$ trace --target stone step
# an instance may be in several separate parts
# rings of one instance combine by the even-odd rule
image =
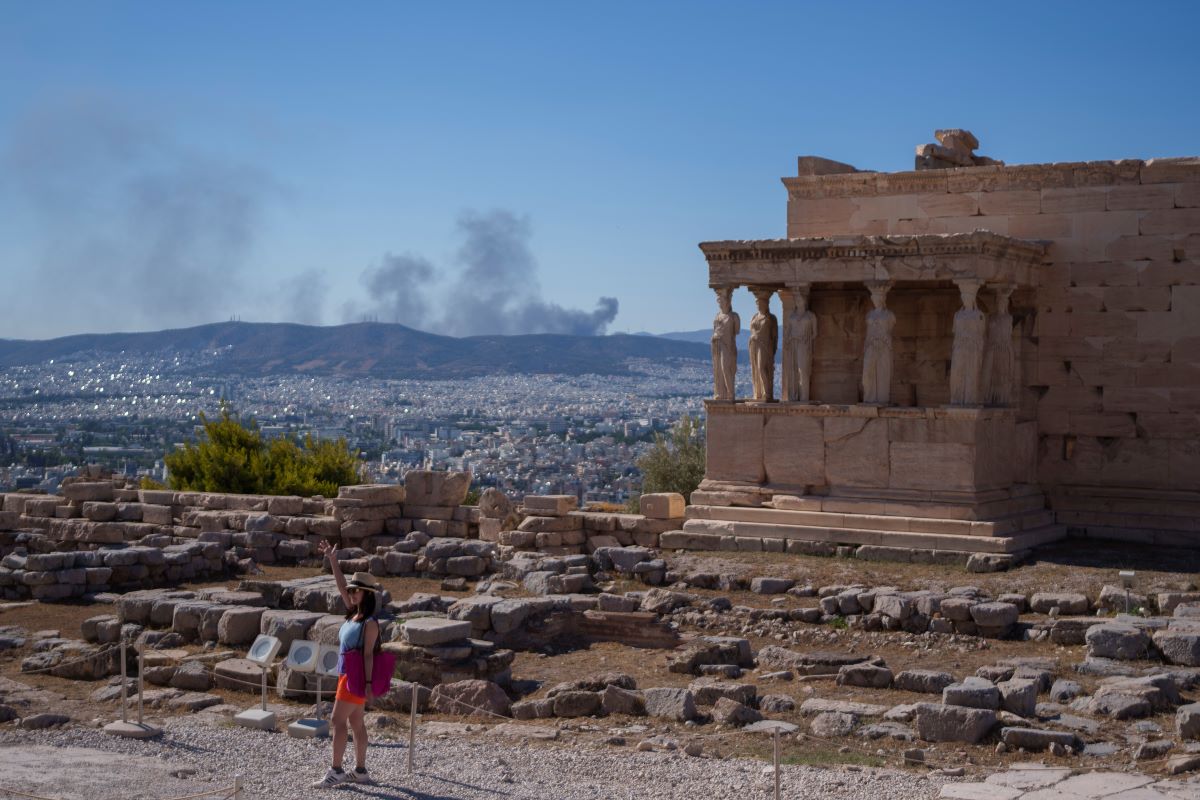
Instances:
[[[682,527],[683,532],[713,536],[730,536],[762,539],[819,541],[850,545],[871,545],[936,550],[949,550],[965,552],[1010,553],[1028,549],[1065,538],[1066,532],[1062,526],[1052,525],[1007,536],[984,536],[876,530],[842,527],[778,524],[742,521],[692,518],[686,521]]]
[[[754,522],[789,525],[921,533],[948,534],[967,536],[1007,536],[1052,525],[1055,521],[1053,512],[1043,509],[995,520],[981,521],[905,516],[899,516],[758,508],[715,506],[689,506],[685,512],[685,518]]]
[[[1022,514],[1046,510],[1045,497],[1038,492],[1014,497],[974,502],[953,502],[932,500],[890,499],[844,496],[787,496],[787,510],[812,511],[843,514],[860,514],[882,516],[904,516],[925,519],[949,519],[973,521],[987,521]],[[694,492],[693,499],[698,497]]]

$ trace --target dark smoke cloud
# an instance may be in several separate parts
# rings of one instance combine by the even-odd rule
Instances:
[[[601,335],[617,314],[618,303],[615,298],[603,297],[593,312],[565,308],[541,299],[536,273],[536,262],[529,245],[532,234],[529,219],[502,209],[487,213],[466,212],[459,218],[458,229],[463,238],[457,257],[463,268],[448,295],[442,325],[444,331],[453,335],[555,333],[582,335]]]
[[[426,291],[435,274],[435,269],[429,261],[421,257],[412,255],[395,255],[390,253],[385,255],[379,265],[363,272],[361,279],[367,290],[370,301],[365,310],[353,304],[346,304],[344,316],[347,321],[360,321],[364,316],[383,322],[393,322],[420,329],[431,312],[426,297]]]
[[[466,212],[458,219],[457,231],[462,241],[455,259],[460,268],[438,292],[439,272],[429,260],[415,255],[386,255],[379,266],[367,269],[361,276],[369,298],[366,304],[347,303],[342,312],[347,322],[369,319],[385,322],[395,322],[441,334],[456,336],[545,333],[584,335],[602,335],[618,313],[618,299],[601,296],[594,311],[571,309],[543,300],[537,280],[537,264],[529,245],[532,234],[529,219],[503,209],[486,213]],[[430,295],[439,298],[433,303],[427,300]]]
[[[245,264],[261,226],[267,200],[279,190],[274,181],[256,169],[187,150],[162,129],[99,97],[79,97],[42,107],[17,122],[7,143],[0,142],[0,164],[11,178],[15,203],[34,222],[40,257],[33,270],[37,290],[50,291],[71,313],[67,324],[78,329],[101,330],[184,326],[222,319],[245,311]]]
[[[326,274],[318,270],[309,270],[298,275],[285,282],[280,293],[280,317],[301,324],[318,325],[323,323],[325,303],[330,287]]]

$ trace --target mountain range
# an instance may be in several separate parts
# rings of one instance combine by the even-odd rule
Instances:
[[[712,332],[711,328],[689,331],[679,331],[656,334],[639,332],[632,335],[647,336],[654,336],[679,341],[703,343],[710,346]],[[748,328],[743,328],[737,337],[737,346],[739,351],[746,352],[748,348],[750,332]]]
[[[629,334],[586,336],[547,334],[478,336],[459,338],[431,334],[396,324],[367,322],[334,326],[315,326],[286,323],[223,322],[183,329],[132,333],[82,334],[46,340],[0,340],[0,367],[45,363],[50,360],[67,360],[95,353],[142,355],[190,354],[215,356],[221,371],[246,375],[283,374],[315,374],[394,378],[429,378],[500,374],[550,373],[557,374],[628,374],[628,359],[710,359],[710,345],[661,336]]]

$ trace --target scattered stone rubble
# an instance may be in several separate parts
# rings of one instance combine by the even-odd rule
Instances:
[[[984,166],[1003,166],[1004,162],[984,156],[975,155],[974,151],[979,147],[978,139],[969,131],[961,129],[940,129],[935,131],[936,144],[932,143],[916,146],[915,170],[946,169],[961,167]]]
[[[285,650],[298,637],[334,644],[345,608],[329,575],[277,582],[245,577],[236,590],[140,588],[223,573],[245,559],[279,559],[283,543],[297,544],[290,554],[310,553],[312,530],[349,531],[352,544],[335,552],[345,571],[474,580],[476,593],[462,598],[420,592],[400,601],[382,595],[384,647],[398,655],[397,679],[378,707],[406,711],[416,686],[418,707],[455,715],[510,716],[520,719],[641,716],[677,723],[739,727],[799,713],[815,738],[996,744],[998,748],[1065,755],[1113,745],[1094,741],[1108,725],[1147,725],[1131,734],[1138,759],[1161,758],[1177,746],[1147,717],[1173,713],[1179,741],[1200,740],[1200,706],[1184,696],[1200,686],[1200,592],[1164,592],[1144,597],[1107,585],[1096,596],[1059,592],[988,594],[976,587],[910,591],[894,586],[806,585],[791,578],[674,570],[651,543],[680,511],[669,498],[644,504],[654,516],[581,514],[568,497],[527,498],[516,509],[497,491],[479,508],[460,515],[465,483],[439,472],[409,475],[410,487],[346,487],[334,501],[271,506],[273,498],[203,501],[226,508],[178,510],[179,492],[168,498],[138,492],[144,522],[147,504],[172,508],[172,533],[149,533],[129,543],[91,543],[23,530],[4,557],[0,585],[28,587],[28,597],[85,597],[114,607],[83,622],[81,639],[48,636],[37,639],[21,668],[79,680],[107,681],[92,694],[96,701],[117,700],[131,685],[120,686],[116,641],[136,644],[145,654],[151,707],[192,711],[220,703],[213,687],[255,692],[261,671],[240,653],[260,632],[279,637]],[[893,669],[877,654],[800,646],[815,625],[860,636],[947,637],[946,641],[1033,640],[1085,648],[1085,657],[1067,671],[1052,659],[1004,659],[966,675],[942,669]],[[690,676],[688,686],[639,687],[629,675],[606,673],[581,677],[531,697],[511,672],[516,652],[599,640],[668,649],[666,672]],[[3,502],[30,519],[101,524],[91,503],[135,504],[103,489],[79,482],[68,500],[6,495]],[[838,691],[899,692],[891,705],[812,696],[801,702],[759,687],[762,683],[825,680]],[[334,681],[276,665],[268,676],[278,695],[301,700],[318,687],[331,692]],[[747,591],[772,599],[769,608],[736,605],[713,591]],[[646,583],[645,591],[606,592],[617,577]],[[0,629],[0,646],[24,646],[17,636]],[[749,636],[775,640],[754,651]]]
[[[746,585],[796,601],[817,602],[816,615],[793,615],[794,608],[749,609],[679,590],[657,587],[641,592],[505,597],[503,591],[516,585],[499,576],[480,584],[481,593],[459,598],[420,593],[395,603],[385,596],[384,646],[399,656],[398,681],[379,707],[406,710],[417,683],[419,706],[443,713],[533,719],[629,715],[683,723],[738,727],[796,712],[792,699],[759,690],[762,681],[830,679],[835,687],[906,693],[892,706],[810,696],[798,709],[814,737],[977,744],[991,739],[1006,749],[1067,754],[1082,752],[1103,724],[1174,712],[1179,739],[1200,739],[1200,703],[1187,703],[1183,695],[1200,685],[1200,660],[1193,658],[1197,607],[1191,597],[1165,593],[1145,602],[1172,610],[1172,617],[1057,616],[1059,610],[1088,611],[1094,604],[1085,595],[1010,595],[995,601],[973,586],[944,592],[905,593],[893,587],[796,586],[791,580],[758,580]],[[22,668],[96,681],[116,672],[114,652],[97,646],[123,639],[141,645],[149,655],[147,680],[158,689],[151,702],[167,708],[198,708],[212,702],[211,686],[253,691],[258,684],[259,668],[236,654],[260,632],[278,636],[286,647],[297,637],[332,643],[342,619],[340,598],[329,576],[279,582],[246,579],[237,590],[142,590],[114,598],[116,614],[94,616],[83,624],[84,642],[53,637],[41,640]],[[590,614],[631,619],[626,631],[662,620],[668,627],[720,628],[763,636],[773,629],[839,619],[867,634],[1042,637],[1070,620],[1071,643],[1087,646],[1086,657],[1073,668],[1079,679],[1096,682],[1090,692],[1051,659],[1006,659],[966,676],[935,669],[894,670],[870,652],[822,651],[767,644],[754,653],[749,639],[731,633],[694,636],[668,655],[666,671],[694,676],[687,687],[638,687],[631,676],[615,673],[586,676],[522,700],[511,672],[515,650],[587,635]],[[332,681],[275,667],[270,679],[281,697],[298,697]],[[515,558],[524,574],[565,574],[566,564],[586,555]],[[1164,738],[1138,746],[1143,759],[1168,752],[1176,745]],[[697,582],[741,588],[743,584],[727,577],[702,576]],[[214,651],[190,656],[179,646],[211,641]],[[95,699],[120,697],[119,681],[96,690]],[[952,624],[940,633],[928,625],[939,619]],[[937,701],[910,702],[913,695],[937,696]],[[927,624],[905,627],[916,616],[927,616]],[[541,569],[549,559],[565,570]],[[55,673],[56,662],[73,664]],[[1154,657],[1168,666],[1146,665]]]

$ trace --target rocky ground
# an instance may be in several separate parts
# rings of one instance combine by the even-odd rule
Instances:
[[[797,726],[783,739],[786,797],[937,797],[945,780],[980,781],[1030,757],[1067,772],[1102,768],[1161,778],[1200,767],[1200,710],[1189,705],[1200,696],[1200,670],[1170,662],[1168,623],[1194,639],[1188,614],[1162,607],[1195,590],[1189,557],[1109,545],[1084,555],[1054,551],[1012,572],[971,576],[960,569],[763,553],[663,554],[674,586],[653,589],[619,574],[598,582],[611,602],[655,612],[658,626],[677,631],[684,643],[676,650],[632,647],[615,641],[584,642],[570,635],[550,645],[516,650],[510,720],[480,715],[466,728],[461,717],[424,708],[417,777],[410,782],[404,770],[407,715],[398,709],[370,715],[383,789],[359,790],[383,797],[694,797],[743,797],[745,786],[766,793],[771,784],[760,769],[771,758],[770,738],[742,727],[760,716]],[[248,787],[264,796],[298,797],[318,774],[329,745],[232,727],[229,716],[255,703],[252,693],[213,686],[197,693],[152,685],[146,711],[167,733],[151,743],[128,742],[99,734],[98,725],[119,717],[117,679],[80,682],[23,670],[79,633],[84,621],[113,609],[99,604],[12,604],[0,607],[0,723],[0,753],[37,760],[41,745],[151,756],[129,762],[127,796],[169,798],[231,780],[244,763]],[[106,798],[99,782],[82,792],[74,776],[97,756],[79,751],[75,773],[24,768],[14,773],[25,791],[43,796]],[[415,591],[441,595],[446,605],[474,595],[472,586],[443,585],[439,580],[391,577],[383,581],[399,608]],[[1024,791],[1045,788],[1065,800],[1088,796],[1072,789],[992,784],[987,789],[949,788],[946,797],[1015,799]],[[1118,567],[1137,568],[1134,619],[1118,616],[1111,589]],[[717,663],[695,658],[704,635],[744,638],[753,658],[709,653]],[[275,567],[258,580],[282,580],[319,574],[315,568]],[[1139,785],[1128,800],[1191,796],[1173,782],[1168,795]],[[311,712],[311,706],[270,698],[285,721]],[[580,680],[605,673],[622,677],[614,689]],[[528,589],[512,579],[504,597],[530,597]],[[191,642],[181,649],[201,658],[215,649]],[[181,765],[178,777],[158,767]],[[991,731],[973,738],[973,725]]]
[[[692,798],[744,800],[773,797],[775,774],[758,759],[690,757],[680,752],[638,752],[576,742],[571,733],[537,725],[472,726],[431,722],[419,728],[413,774],[408,773],[406,738],[375,727],[369,763],[375,785],[318,791],[308,785],[320,776],[329,752],[329,742],[293,739],[280,734],[233,728],[219,715],[203,713],[165,721],[163,735],[147,742],[115,738],[87,725],[43,731],[8,731],[0,734],[0,771],[5,777],[5,788],[52,800],[165,800],[199,795],[224,799],[240,779],[244,798],[267,797],[282,800],[328,795],[447,800],[510,798],[514,800],[601,800]],[[1164,780],[1144,773],[1085,772],[1026,762],[970,782],[930,772],[850,766],[831,768],[785,765],[781,768],[780,795],[793,800],[902,800],[1099,800],[1200,800],[1200,784],[1190,780]]]

